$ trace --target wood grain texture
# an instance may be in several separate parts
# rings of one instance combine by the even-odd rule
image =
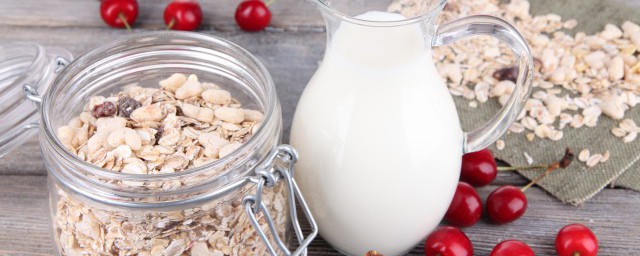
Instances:
[[[106,27],[100,17],[99,12],[100,0],[22,0],[18,1],[12,0],[0,0],[0,25],[27,27],[35,26],[50,27]],[[285,28],[290,29],[309,27],[320,27],[324,25],[320,13],[316,11],[314,5],[311,1],[299,0],[280,0],[269,7],[273,16],[270,27],[277,29]],[[208,29],[227,30],[236,29],[234,18],[236,6],[242,1],[238,0],[200,0],[203,16],[202,29]],[[165,27],[163,17],[164,9],[171,0],[140,0],[139,5],[139,15],[134,27],[139,28],[150,28],[161,29]]]
[[[325,41],[324,24],[318,12],[308,0],[280,0],[271,7],[273,14],[272,24],[265,32],[245,33],[238,30],[233,21],[234,8],[241,0],[201,0],[205,16],[201,32],[222,37],[237,43],[256,55],[270,71],[275,81],[282,106],[285,123],[285,138],[287,138],[293,112],[304,86],[318,66],[324,52]],[[535,187],[527,192],[530,208],[523,218],[511,224],[499,226],[487,224],[486,218],[475,226],[464,230],[473,241],[477,255],[487,255],[493,246],[503,239],[520,239],[532,245],[537,255],[554,255],[553,240],[558,229],[571,222],[581,222],[593,228],[601,243],[601,255],[640,255],[640,227],[637,222],[639,218],[640,195],[627,190],[607,189],[579,208],[561,204],[541,190]],[[0,255],[50,255],[54,253],[49,221],[45,171],[36,137],[23,146],[0,160]],[[63,47],[78,55],[102,43],[126,35],[127,31],[107,28],[98,16],[98,0],[0,0],[0,43],[20,41],[36,42],[48,46]],[[553,12],[558,13],[567,18],[578,18],[582,23],[580,29],[595,31],[603,26],[603,20],[618,24],[627,19],[640,21],[640,1],[634,0],[579,1],[561,0],[534,0],[532,4],[532,11],[539,14]],[[169,0],[140,0],[141,10],[135,32],[159,29],[163,27],[162,14],[164,7]],[[524,185],[526,179],[511,173],[501,173],[493,185],[480,189],[481,197],[485,198],[497,185],[504,184]],[[309,255],[340,255],[319,237],[311,246]],[[418,246],[410,255],[422,255],[422,247]]]
[[[24,255],[53,254],[53,241],[48,210],[48,206],[46,180],[46,176],[18,176],[4,175],[0,177],[0,255]]]
[[[555,255],[553,242],[558,229],[569,223],[582,223],[592,228],[600,241],[601,249],[599,255],[639,255],[637,251],[640,243],[640,226],[632,222],[638,216],[637,207],[640,203],[640,194],[625,190],[606,190],[580,208],[562,204],[550,197],[541,190],[535,187],[526,192],[531,207],[522,218],[511,224],[498,226],[489,224],[485,216],[474,226],[464,230],[473,242],[476,255],[487,255],[496,243],[506,239],[519,239],[531,245],[537,255]],[[45,176],[22,176],[4,175],[0,180],[0,254],[23,255],[51,254],[54,253],[49,222],[46,180]],[[310,255],[340,255],[320,238],[315,240],[310,248]],[[493,185],[478,189],[483,200],[497,186]],[[412,251],[410,255],[422,255],[422,244]],[[304,222],[305,230],[309,226]]]
[[[99,14],[100,0],[0,0],[0,25],[5,25],[23,27],[106,27]],[[579,20],[583,23],[578,28],[591,32],[598,31],[603,25],[603,20],[616,24],[620,24],[626,19],[640,21],[640,1],[630,0],[583,1],[533,0],[531,6],[532,13],[536,14],[557,13],[568,19],[574,18]],[[315,7],[312,0],[279,0],[269,7],[273,15],[269,30],[324,30],[324,23],[319,12]],[[203,12],[203,18],[202,29],[227,31],[238,29],[233,18],[236,7],[242,0],[200,0]],[[141,0],[139,5],[140,9],[138,18],[133,28],[152,29],[164,29],[163,12],[169,0]],[[382,2],[390,2],[390,0],[374,0]]]

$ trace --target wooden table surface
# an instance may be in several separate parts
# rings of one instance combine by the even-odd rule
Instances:
[[[640,194],[632,191],[608,188],[583,205],[578,207],[562,204],[535,186],[527,192],[529,208],[524,217],[513,223],[499,226],[487,224],[486,216],[476,225],[464,230],[472,241],[477,255],[487,255],[496,243],[506,239],[519,239],[531,245],[537,255],[555,255],[554,238],[557,231],[564,225],[575,222],[585,224],[592,228],[600,240],[601,255],[640,255]],[[309,2],[300,0],[280,0],[272,6],[274,18],[271,26],[263,33],[246,33],[237,29],[232,18],[237,1],[223,0],[202,0],[205,19],[200,32],[211,34],[236,42],[258,56],[270,71],[275,81],[282,104],[286,127],[285,132],[286,137],[296,103],[306,83],[317,67],[323,55],[325,42],[323,22],[319,14]],[[37,138],[33,139],[0,160],[0,255],[55,255],[49,223],[46,181],[47,174],[42,161]],[[99,2],[94,0],[0,0],[0,43],[19,41],[37,42],[47,46],[63,47],[78,55],[103,42],[115,39],[128,33],[124,30],[107,28],[99,18],[98,10]],[[135,32],[161,29],[163,25],[161,20],[163,8],[168,1],[154,0],[142,0],[140,16],[135,27]],[[496,183],[478,190],[483,199],[495,188],[502,184],[524,185],[527,181],[514,174],[500,174]],[[589,6],[580,1],[555,1],[542,0],[533,2],[533,9],[544,9],[545,4],[580,5],[598,15],[597,6]],[[340,255],[319,237],[311,246],[309,255]],[[410,255],[422,255],[422,248],[420,244]],[[636,0],[608,0],[613,2],[634,4]],[[605,8],[624,8],[624,6],[609,5]],[[622,20],[611,20],[619,24]]]

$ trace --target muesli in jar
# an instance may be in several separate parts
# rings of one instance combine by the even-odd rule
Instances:
[[[189,170],[226,157],[240,147],[257,131],[264,117],[262,111],[243,108],[241,103],[232,97],[230,92],[213,83],[201,82],[196,75],[186,75],[177,73],[159,82],[159,87],[143,87],[133,84],[110,96],[92,96],[79,115],[57,129],[57,136],[67,149],[80,159],[111,172],[138,175],[168,175]],[[102,205],[67,190],[57,184],[52,184],[57,195],[53,197],[56,208],[53,218],[56,240],[63,255],[268,255],[267,247],[253,227],[246,213],[242,198],[256,191],[255,186],[244,185],[240,190],[208,201],[177,209],[135,209]],[[159,181],[149,181],[97,178],[95,181],[123,190],[153,192],[170,192],[197,185],[200,180],[223,173],[228,168],[219,168],[197,176]],[[261,198],[272,217],[278,236],[285,237],[289,211],[286,190],[281,182],[265,190]],[[147,202],[177,200],[189,197],[182,193],[163,193],[162,197],[151,196],[135,199]],[[256,217],[263,230],[270,230],[261,211]],[[267,237],[272,240],[272,235],[268,232]]]

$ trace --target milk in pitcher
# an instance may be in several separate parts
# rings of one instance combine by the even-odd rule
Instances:
[[[446,86],[438,74],[432,59],[430,37],[419,22],[404,26],[370,27],[343,21],[329,42],[323,63],[310,81],[296,110],[291,133],[291,142],[300,154],[295,177],[318,223],[320,234],[337,249],[349,255],[362,255],[371,249],[387,255],[400,255],[416,244],[437,226],[444,215],[453,196],[458,179],[462,153],[463,137],[454,103]],[[400,14],[383,12],[368,12],[354,18],[369,21],[390,21],[407,19]]]

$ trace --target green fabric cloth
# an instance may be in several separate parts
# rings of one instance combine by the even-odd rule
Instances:
[[[527,141],[525,134],[507,134],[502,138],[506,143],[506,148],[501,151],[496,149],[494,144],[490,147],[496,157],[514,166],[528,166],[524,153],[528,153],[536,164],[550,163],[561,158],[566,147],[573,148],[576,158],[569,168],[554,171],[539,183],[542,188],[563,202],[575,204],[583,203],[611,183],[615,185],[640,191],[640,138],[631,143],[626,143],[611,134],[611,128],[618,126],[618,122],[603,115],[600,119],[598,127],[592,128],[585,127],[577,129],[565,126],[563,139],[557,142],[536,138],[531,142]],[[628,19],[640,24],[640,1],[630,0],[582,0],[578,1],[538,0],[531,0],[531,12],[535,15],[550,13],[560,14],[565,20],[576,19],[580,25],[572,31],[584,31],[590,34],[601,30],[608,23],[619,25]],[[463,127],[468,130],[487,120],[499,109],[499,105],[494,101],[482,104],[475,109],[468,107],[468,101],[456,96],[456,102]],[[585,164],[577,160],[577,155],[585,148],[589,149],[591,154],[600,153],[609,150],[611,155],[609,160],[592,168],[587,168]],[[626,113],[626,118],[634,119],[640,126],[640,105]],[[544,170],[520,171],[525,177],[532,179],[540,175]]]
[[[640,191],[640,160],[633,165],[616,180],[611,184],[615,186],[616,187],[622,187],[632,189],[638,191]]]

